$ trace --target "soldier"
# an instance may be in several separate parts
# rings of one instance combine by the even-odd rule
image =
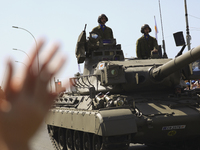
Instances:
[[[150,58],[151,54],[158,54],[158,47],[157,40],[153,37],[148,34],[151,32],[151,29],[148,24],[144,24],[141,28],[141,33],[145,34],[137,40],[136,47],[136,51],[137,57],[141,59],[145,59]]]
[[[97,36],[101,36],[101,39],[113,39],[113,34],[112,29],[106,26],[105,24],[108,20],[107,16],[105,14],[101,14],[98,18],[98,20],[99,26],[98,26],[94,28],[93,28],[92,32],[96,33],[97,34],[99,35]]]

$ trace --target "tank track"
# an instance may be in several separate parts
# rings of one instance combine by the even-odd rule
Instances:
[[[52,144],[54,149],[57,150],[63,150],[61,149],[60,149],[59,145],[57,141],[59,140],[54,137],[56,135],[53,135],[53,130],[51,129],[52,127],[53,126],[47,125],[48,135],[49,133],[50,140]]]
[[[128,150],[130,141],[130,135],[126,135],[122,136],[118,136],[106,137],[102,137],[101,142],[101,147],[94,150]],[[61,145],[58,138],[58,131],[59,127],[51,126],[52,125],[47,125],[47,127],[50,139],[54,149],[57,150],[68,150],[67,147],[65,146],[59,146]],[[83,140],[83,136],[84,132],[80,132],[82,136],[81,136]],[[84,150],[83,143],[81,149]],[[93,134],[89,133],[91,136],[95,134]],[[68,149],[71,150],[77,150],[73,148],[74,149]],[[90,149],[85,149],[85,150],[89,150]],[[92,146],[91,149],[92,150],[93,150]],[[66,140],[67,139],[63,140],[66,141]]]

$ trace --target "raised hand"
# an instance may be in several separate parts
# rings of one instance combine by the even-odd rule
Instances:
[[[40,70],[39,74],[36,67],[34,67],[34,61],[36,61],[36,57],[44,43],[41,39],[38,43],[38,47],[35,49],[34,53],[31,57],[27,67],[20,87],[16,83],[18,82],[13,79],[13,66],[11,61],[8,62],[9,71],[6,84],[5,91],[6,99],[0,97],[0,149],[2,150],[7,149],[12,150],[10,149],[17,150],[29,150],[28,143],[30,139],[38,129],[52,104],[58,93],[51,93],[47,87],[50,80],[60,69],[65,61],[64,57],[60,59],[56,62],[57,67],[52,71],[50,71],[48,66],[53,57],[56,53],[59,47],[56,43],[49,50],[49,54],[46,59],[46,61],[40,66]]]

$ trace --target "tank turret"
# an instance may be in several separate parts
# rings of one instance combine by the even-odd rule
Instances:
[[[200,46],[197,47],[173,59],[160,58],[158,59],[136,59],[138,58],[124,60],[123,52],[120,48],[122,47],[109,48],[105,46],[96,50],[92,51],[90,56],[86,58],[85,63],[85,72],[84,76],[80,77],[82,79],[76,80],[81,84],[86,86],[77,86],[77,90],[80,92],[85,93],[89,92],[88,88],[89,84],[87,84],[86,78],[95,88],[102,92],[108,90],[112,92],[117,92],[121,91],[126,92],[143,91],[147,90],[151,91],[158,90],[158,91],[163,90],[170,90],[174,87],[180,83],[183,68],[189,66],[189,64],[199,59],[200,57]],[[112,59],[119,55],[118,59]],[[99,55],[95,54],[98,53]],[[93,77],[96,76],[96,78]]]

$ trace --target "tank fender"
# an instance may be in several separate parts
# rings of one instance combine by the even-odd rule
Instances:
[[[130,109],[111,109],[113,110],[108,110],[98,111],[100,112],[96,114],[95,129],[96,127],[96,134],[102,136],[110,136],[121,135],[125,134],[136,133],[137,131],[137,126],[135,121],[135,117],[131,111]]]
[[[67,109],[61,108],[59,109],[55,108],[57,109],[52,109],[50,110],[48,115],[45,119],[46,124],[64,128],[92,133],[94,133],[101,136],[111,136],[128,134],[135,133],[137,132],[137,128],[135,120],[135,116],[131,111],[130,109],[121,108],[119,109],[114,109],[90,111],[81,110],[77,111],[73,109]]]
[[[95,114],[98,112],[94,111],[86,111],[82,110],[77,111],[73,109],[66,109],[62,108],[64,109],[51,109],[48,115],[45,119],[46,124],[55,126],[69,129],[81,131],[92,133],[95,133]]]

